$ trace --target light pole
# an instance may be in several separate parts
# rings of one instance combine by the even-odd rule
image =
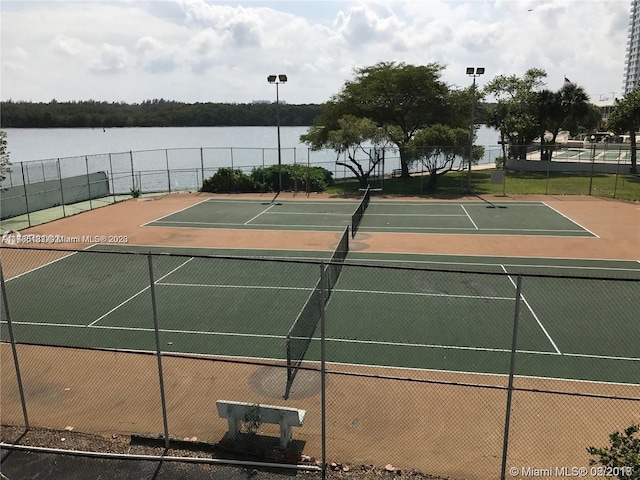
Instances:
[[[471,193],[471,169],[473,154],[474,127],[475,107],[475,100],[476,78],[485,73],[485,67],[466,67],[466,74],[473,78],[473,82],[471,94],[471,102],[470,125],[469,155],[469,157],[467,187],[467,193]]]
[[[277,125],[277,137],[278,159],[278,174],[279,176],[278,193],[282,191],[282,170],[281,151],[280,128],[279,105],[279,84],[287,82],[287,76],[284,74],[280,74],[278,75],[269,75],[267,79],[269,83],[276,85],[276,103]]]

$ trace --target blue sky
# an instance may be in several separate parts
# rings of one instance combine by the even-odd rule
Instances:
[[[344,82],[353,78],[353,69],[386,60],[417,65],[435,62],[445,65],[441,79],[454,87],[466,87],[472,80],[464,73],[467,66],[485,66],[486,74],[476,80],[480,86],[497,75],[523,74],[530,67],[546,69],[548,88],[561,88],[565,76],[585,89],[592,101],[621,95],[630,4],[629,0],[584,1],[568,0],[483,0],[280,1],[130,0],[1,0],[0,5],[2,75],[0,79],[1,100],[51,101],[88,100],[137,103],[147,99],[160,98],[188,102],[246,102],[275,99],[275,86],[267,84],[266,75],[286,73],[290,81],[280,87],[280,99],[289,103],[321,103],[338,93]]]

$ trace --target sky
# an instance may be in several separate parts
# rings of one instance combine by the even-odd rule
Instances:
[[[346,82],[354,79],[354,70],[384,61],[417,65],[437,63],[443,66],[441,79],[453,88],[466,88],[473,81],[466,73],[466,67],[485,67],[485,74],[475,79],[479,88],[498,75],[522,75],[532,66],[547,71],[546,87],[555,90],[562,88],[565,77],[585,89],[592,102],[621,96],[630,7],[630,0],[470,0],[466,1],[426,0],[335,1],[331,0],[243,1],[175,0],[0,0],[1,54],[0,100],[39,102],[91,100],[132,103],[161,98],[183,102],[249,103],[255,101],[276,101],[276,87],[266,81],[269,74],[287,74],[288,82],[277,86],[280,101],[292,104],[317,104],[329,100]]]

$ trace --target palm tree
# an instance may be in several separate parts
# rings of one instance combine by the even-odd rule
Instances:
[[[555,92],[546,89],[539,92],[539,116],[541,135],[541,159],[551,159],[551,151],[558,135],[559,131],[563,128],[570,131],[575,131],[578,125],[582,123],[589,117],[590,109],[589,98],[582,87],[572,84],[566,84],[559,90]],[[550,132],[552,136],[545,149],[544,135],[546,131]]]

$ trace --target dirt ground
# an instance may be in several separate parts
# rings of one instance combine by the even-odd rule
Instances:
[[[327,451],[329,460],[354,465],[394,465],[406,472],[415,470],[445,477],[483,480],[499,476],[506,400],[505,377],[440,372],[331,366],[327,381]],[[18,349],[32,426],[110,436],[137,433],[156,435],[163,431],[155,356],[22,345]],[[640,420],[640,396],[640,386],[561,382],[554,380],[518,378],[516,388],[587,393],[590,397],[528,392],[515,392],[510,437],[509,464],[520,467],[587,466],[586,446],[606,444],[608,434]],[[640,260],[640,204],[583,197],[528,196],[524,197],[499,197],[499,201],[542,201],[594,233],[597,237],[537,237],[492,235],[489,241],[478,241],[478,236],[374,233],[358,236],[354,247],[365,251]],[[323,250],[332,251],[338,238],[336,232],[321,232],[162,228],[140,225],[204,200],[206,194],[174,194],[160,197],[131,200],[29,229],[26,233],[72,236],[95,235],[127,235],[129,243],[138,245]],[[168,357],[163,359],[170,431],[174,438],[197,438],[214,444],[224,437],[227,423],[215,415],[215,399],[250,399],[259,403],[281,404],[285,371],[277,366],[229,363],[207,359]],[[306,424],[293,434],[303,445],[303,453],[317,458],[321,449],[320,379],[316,371],[302,371],[294,386],[289,403],[308,412]],[[2,424],[23,425],[10,345],[0,345],[2,363],[0,418]],[[12,250],[0,249],[5,277],[9,278],[56,258],[60,252],[36,252],[24,262],[11,261]],[[344,368],[359,375],[341,375],[336,372]],[[313,195],[309,201],[332,198],[324,195]],[[630,400],[611,400],[600,396],[619,396]],[[278,435],[267,428],[265,435]],[[90,245],[74,244],[73,249]]]

